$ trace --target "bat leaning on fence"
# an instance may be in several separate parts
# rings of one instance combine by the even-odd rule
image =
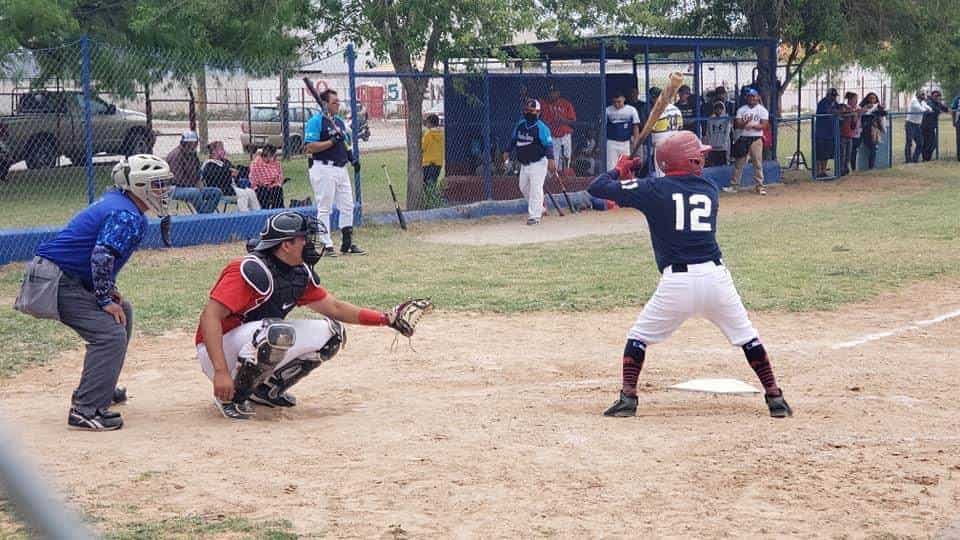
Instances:
[[[634,147],[631,151],[632,158],[636,156],[642,144],[653,130],[654,127],[668,105],[673,103],[679,88],[683,83],[683,74],[676,72],[670,74],[668,83],[659,96],[650,111],[645,123],[642,128]]]
[[[573,204],[567,190],[565,185],[562,179],[562,174],[559,174],[566,168],[562,168],[561,171],[556,174],[556,178],[560,187],[560,188],[571,214],[577,213],[577,209]],[[565,151],[561,147],[562,160],[560,161],[569,163]]]
[[[544,187],[544,192],[547,194],[551,201],[559,216],[562,217],[565,215],[562,210],[555,197],[553,193],[552,193]]]
[[[401,209],[387,169],[387,164],[382,164],[383,171],[388,184],[388,186],[392,199],[394,203],[396,212],[401,229],[407,230],[407,224]]]

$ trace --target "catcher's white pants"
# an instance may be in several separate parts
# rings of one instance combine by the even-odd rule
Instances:
[[[675,273],[669,267],[665,269],[657,288],[628,333],[628,339],[635,339],[650,344],[664,341],[689,318],[698,316],[708,319],[722,331],[731,344],[741,346],[758,337],[758,333],[752,324],[733,282],[731,274],[725,266],[718,266],[713,262],[688,265],[688,272]]]
[[[557,137],[553,138],[559,167],[571,167],[573,153],[572,140],[572,134],[568,134],[561,137]],[[560,163],[561,159],[564,162]]]
[[[294,359],[306,354],[319,351],[333,335],[330,321],[326,319],[294,320],[285,322],[292,325],[295,331],[295,343],[286,353],[283,359],[273,370],[279,369]],[[239,356],[242,351],[245,355],[255,355],[255,349],[253,345],[253,334],[264,325],[261,320],[246,323],[230,331],[223,336],[223,345],[225,357],[231,377],[235,377]],[[214,369],[205,344],[201,343],[197,347],[197,356],[204,374],[212,381],[214,374]]]
[[[330,234],[330,216],[334,203],[339,211],[339,228],[352,227],[353,223],[354,200],[352,183],[346,168],[323,164],[315,160],[309,171],[309,178],[317,203],[317,218],[324,226],[327,232],[320,236],[324,246],[332,247],[333,243]]]
[[[625,141],[607,140],[606,149],[606,158],[607,166],[606,171],[612,170],[616,165],[621,155],[630,155],[630,141]]]
[[[528,217],[533,218],[541,219],[544,207],[544,187],[547,171],[547,167],[548,159],[545,157],[536,162],[521,165],[519,176],[519,188],[528,203]]]

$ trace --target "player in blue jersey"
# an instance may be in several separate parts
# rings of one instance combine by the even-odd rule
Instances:
[[[87,343],[80,383],[73,394],[67,422],[70,428],[97,431],[115,430],[123,426],[121,415],[108,409],[113,402],[125,401],[125,392],[116,386],[124,361],[132,331],[133,315],[131,304],[122,298],[116,287],[117,275],[143,240],[148,224],[145,212],[151,210],[165,218],[173,188],[171,170],[164,160],[152,155],[134,155],[120,161],[113,169],[112,176],[116,190],[106,192],[102,198],[79,213],[53,238],[41,244],[28,268],[18,301],[18,308],[33,315],[56,319],[72,329]],[[41,293],[30,286],[45,280],[52,285]],[[41,313],[35,309],[49,301],[49,312]]]
[[[509,161],[511,152],[516,152],[516,159],[520,162],[519,188],[528,203],[528,213],[527,226],[540,224],[544,208],[544,185],[547,173],[556,174],[556,165],[554,157],[554,148],[549,127],[539,119],[540,103],[535,99],[530,99],[525,102],[523,114],[524,118],[520,120],[514,129],[511,140],[503,156],[505,162]]]
[[[632,207],[644,213],[648,223],[657,265],[662,277],[655,292],[630,330],[623,355],[622,386],[619,400],[603,413],[607,416],[634,416],[637,408],[637,383],[648,345],[665,341],[688,317],[703,316],[718,326],[732,344],[742,348],[749,364],[762,383],[771,417],[785,417],[793,415],[775,379],[767,354],[737,292],[730,273],[723,264],[716,238],[719,188],[712,181],[702,177],[704,154],[712,148],[702,144],[695,134],[682,130],[663,142],[656,151],[657,166],[666,174],[661,178],[634,178],[634,171],[642,166],[642,159],[622,158],[614,169],[596,178],[587,189],[592,196],[613,201],[623,207]]]

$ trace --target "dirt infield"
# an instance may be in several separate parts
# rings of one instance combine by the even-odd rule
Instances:
[[[137,340],[122,377],[133,399],[121,409],[128,424],[119,432],[100,434],[65,431],[66,405],[81,364],[79,351],[0,384],[3,415],[20,426],[21,443],[79,508],[114,523],[189,515],[244,515],[253,519],[289,519],[300,533],[341,538],[826,537],[930,537],[956,520],[960,511],[960,426],[952,389],[960,375],[955,353],[960,346],[960,318],[934,319],[960,309],[959,282],[926,283],[833,313],[769,314],[755,316],[796,416],[788,420],[769,419],[760,398],[722,398],[666,391],[664,387],[696,376],[731,376],[755,382],[739,350],[725,345],[719,332],[704,322],[688,322],[669,344],[652,347],[641,379],[640,412],[636,419],[606,419],[599,414],[616,396],[623,336],[639,305],[608,313],[476,316],[438,312],[425,321],[411,351],[403,342],[396,353],[388,352],[392,336],[381,329],[351,328],[347,350],[295,387],[301,406],[284,412],[263,411],[245,424],[222,419],[209,402],[210,386],[193,359],[192,335],[179,333]]]

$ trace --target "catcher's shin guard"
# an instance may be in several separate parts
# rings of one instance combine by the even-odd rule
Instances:
[[[235,390],[234,402],[242,402],[249,398],[254,389],[261,381],[265,373],[270,373],[283,359],[287,351],[295,344],[296,338],[295,330],[293,326],[278,319],[263,319],[261,328],[254,333],[252,342],[255,352],[253,357],[241,355],[239,359],[240,365],[234,380]]]
[[[290,388],[296,384],[324,362],[330,360],[346,342],[345,329],[341,323],[332,319],[328,321],[331,327],[332,335],[322,348],[317,351],[300,356],[278,369],[265,381],[258,385],[250,399],[256,403],[270,407],[291,407],[296,405],[296,398],[286,392]]]

